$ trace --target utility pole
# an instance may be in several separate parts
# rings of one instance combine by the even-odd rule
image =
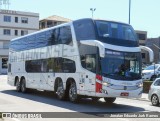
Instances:
[[[129,25],[130,23],[130,17],[131,13],[130,15],[131,11],[131,0],[129,0]]]
[[[90,8],[90,9],[92,13],[92,17],[93,19],[93,14],[96,9],[97,8]]]

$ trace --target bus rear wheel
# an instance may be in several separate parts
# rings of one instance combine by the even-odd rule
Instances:
[[[117,99],[113,97],[105,97],[104,99],[106,103],[111,104]]]
[[[97,101],[101,98],[97,97],[92,97],[92,101],[95,102],[99,102]]]
[[[79,97],[78,97],[76,83],[75,82],[71,82],[71,84],[69,88],[69,99],[72,103],[73,102],[77,103],[79,101]]]
[[[56,93],[58,98],[58,99],[63,100],[64,100],[65,96],[65,91],[63,86],[63,82],[59,80],[58,81],[58,85]]]
[[[19,92],[21,91],[19,79],[17,77],[16,82],[15,86],[16,84],[16,91]]]
[[[20,85],[21,89],[21,92],[24,93],[27,91],[26,84],[26,82],[24,78],[23,78]]]

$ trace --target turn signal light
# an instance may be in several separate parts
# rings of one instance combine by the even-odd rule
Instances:
[[[102,81],[102,76],[97,74],[96,77],[96,79]]]

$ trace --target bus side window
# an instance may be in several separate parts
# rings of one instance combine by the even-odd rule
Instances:
[[[46,31],[46,38],[47,42],[46,40],[48,46],[59,44],[60,44],[59,39],[59,28],[57,28],[52,30]]]
[[[67,59],[64,58],[63,61],[63,72],[66,73],[75,73],[76,69],[75,62],[73,60]]]
[[[90,54],[92,55],[86,55],[85,59],[86,69],[92,72],[96,72],[96,55],[94,54]]]
[[[72,42],[72,37],[71,30],[70,26],[63,26],[65,27],[61,27],[60,30],[59,38],[60,44],[65,44],[70,45],[74,44]]]

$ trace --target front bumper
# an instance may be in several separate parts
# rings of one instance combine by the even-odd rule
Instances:
[[[96,93],[96,96],[99,97],[116,97],[131,98],[141,98],[143,90],[142,88],[139,88],[135,90],[117,90],[107,87],[104,88],[103,87],[101,93]],[[127,93],[129,95],[125,96],[122,96],[123,93]]]

